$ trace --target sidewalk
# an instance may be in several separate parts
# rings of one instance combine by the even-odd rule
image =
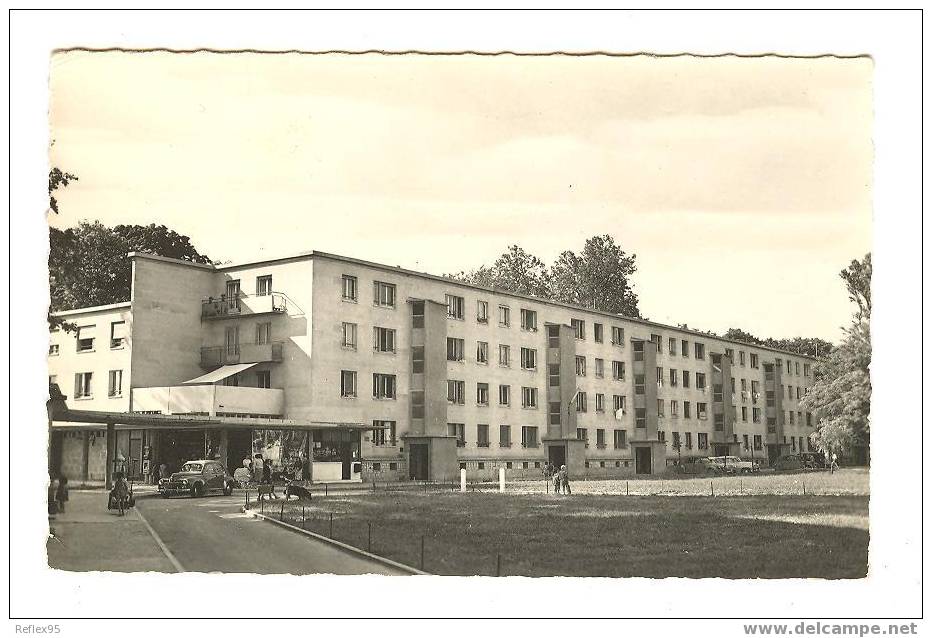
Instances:
[[[118,572],[151,571],[174,573],[176,569],[159,547],[149,530],[134,508],[128,509],[123,517],[106,508],[107,491],[86,491],[72,490],[65,512],[49,518],[51,535],[47,543],[48,561],[51,568],[69,571],[114,571]]]

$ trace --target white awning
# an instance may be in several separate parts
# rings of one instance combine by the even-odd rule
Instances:
[[[211,372],[196,378],[183,382],[183,385],[206,384],[212,384],[239,373],[252,367],[259,364],[257,363],[251,363],[227,365],[221,367]]]

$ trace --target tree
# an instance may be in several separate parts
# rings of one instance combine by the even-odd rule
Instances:
[[[110,228],[98,222],[81,222],[78,226],[64,230],[50,228],[50,250],[49,263],[51,302],[49,308],[53,311],[115,303],[129,300],[131,292],[131,263],[126,259],[127,253],[134,251],[145,252],[197,263],[212,263],[210,259],[198,252],[186,237],[161,225],[120,225]]]
[[[739,328],[730,328],[724,333],[723,338],[732,340],[745,342],[755,344],[763,344],[763,341]]]
[[[64,172],[57,168],[53,167],[49,173],[49,184],[48,188],[49,196],[49,208],[58,215],[59,211],[57,199],[53,196],[53,192],[61,188],[67,187],[71,181],[78,181],[78,177],[70,173]]]
[[[636,271],[636,255],[627,255],[609,235],[593,236],[586,241],[582,253],[578,255],[569,250],[562,253],[550,269],[550,277],[554,300],[592,309],[634,317],[640,317],[637,295],[633,290],[630,278]]]
[[[870,426],[870,403],[871,395],[870,366],[872,353],[870,333],[870,281],[872,272],[870,253],[861,261],[854,260],[848,268],[839,273],[848,288],[851,299],[858,307],[851,327],[846,329],[844,339],[815,369],[815,381],[800,405],[804,409],[817,412],[820,417],[820,428],[810,438],[819,449],[830,453],[849,452],[857,445],[869,446]]]
[[[482,266],[472,271],[445,275],[478,286],[499,289],[517,294],[550,299],[552,294],[548,280],[546,267],[540,259],[516,245],[508,246],[508,251],[500,256],[491,267]]]

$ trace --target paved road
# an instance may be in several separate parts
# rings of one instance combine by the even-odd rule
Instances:
[[[243,497],[234,495],[230,497],[214,496],[202,498],[148,498],[137,500],[137,507],[166,547],[186,571],[206,572],[280,574],[309,574],[322,573],[345,574],[376,574],[395,575],[400,573],[392,568],[346,552],[323,542],[241,513]]]

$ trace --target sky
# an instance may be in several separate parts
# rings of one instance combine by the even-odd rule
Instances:
[[[513,243],[550,263],[564,250],[580,251],[587,237],[607,233],[638,260],[634,281],[642,315],[655,321],[720,332],[738,326],[760,337],[815,336],[837,341],[853,310],[838,272],[872,248],[872,62],[868,59],[713,58],[629,56],[496,56],[102,52],[57,52],[50,61],[50,162],[80,178],[57,194],[61,214],[48,217],[56,228],[96,219],[107,225],[160,223],[190,237],[196,248],[216,260],[241,262],[320,250],[437,274],[467,270],[492,262]]]

